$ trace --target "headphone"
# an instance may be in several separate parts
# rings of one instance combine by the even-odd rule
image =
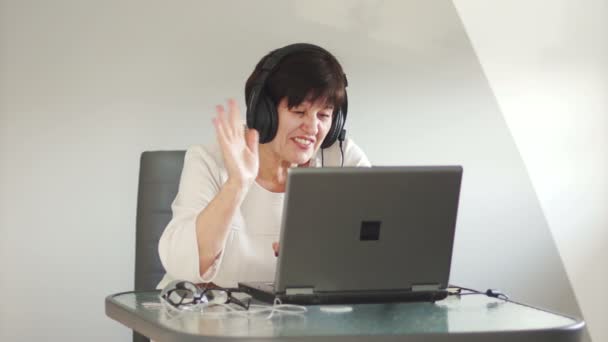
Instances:
[[[296,52],[315,50],[319,51],[335,59],[333,55],[326,50],[316,45],[303,43],[292,44],[276,50],[269,55],[263,63],[259,74],[253,82],[249,97],[246,101],[247,105],[247,127],[256,129],[259,133],[260,143],[266,143],[271,141],[275,137],[278,127],[278,114],[276,105],[266,91],[266,83],[269,77],[279,64],[282,59]],[[339,139],[341,146],[346,134],[344,127],[347,114],[348,103],[345,89],[344,103],[340,106],[334,109],[334,116],[330,130],[321,145],[321,149],[329,147]],[[349,84],[345,74],[343,74],[345,87]]]

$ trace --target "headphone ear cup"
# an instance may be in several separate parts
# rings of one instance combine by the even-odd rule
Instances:
[[[340,107],[337,112],[334,120],[333,120],[331,128],[323,142],[320,148],[327,148],[334,144],[339,138],[343,131],[347,115],[348,107],[348,98],[346,90],[344,96],[344,103]],[[345,77],[345,81],[347,84],[346,76]]]
[[[265,109],[264,110],[267,114],[268,121],[267,134],[268,139],[262,143],[264,143],[272,141],[276,135],[278,128],[278,115],[277,106],[272,99],[268,96],[264,96],[262,103],[263,103]]]
[[[334,144],[338,138],[344,126],[344,116],[341,107],[336,114],[335,118],[332,123],[332,125],[329,132],[321,145],[321,149],[327,148]]]
[[[260,138],[260,143],[267,143],[274,139],[278,126],[278,115],[276,106],[270,97],[269,97],[263,89],[259,95],[255,111],[255,119],[254,128],[258,130]]]

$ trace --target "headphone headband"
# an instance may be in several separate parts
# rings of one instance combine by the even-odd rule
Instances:
[[[256,83],[264,83],[265,85],[267,79],[278,65],[284,58],[292,53],[297,52],[308,50],[316,50],[328,55],[332,56],[330,52],[319,46],[311,44],[305,43],[297,43],[288,45],[273,52],[264,62],[260,70],[261,70]],[[348,85],[348,81],[344,72],[342,74],[346,88]]]

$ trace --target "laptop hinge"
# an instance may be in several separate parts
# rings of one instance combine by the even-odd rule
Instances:
[[[314,293],[313,288],[287,288],[286,291],[286,295],[311,295]]]
[[[412,290],[413,292],[430,291],[436,291],[440,289],[440,284],[415,284],[417,285],[412,285]]]

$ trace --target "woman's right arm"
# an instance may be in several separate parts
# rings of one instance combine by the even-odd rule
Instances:
[[[216,108],[216,116],[213,121],[224,162],[228,175],[228,179],[212,202],[198,215],[196,223],[200,264],[200,274],[203,275],[219,256],[228,234],[230,224],[242,202],[249,188],[257,176],[259,167],[258,147],[259,139],[257,131],[253,129],[245,131],[244,123],[241,119],[239,110],[235,100],[231,99],[228,102],[228,114],[225,113],[223,106],[219,105]]]
[[[214,198],[198,215],[196,219],[196,231],[199,260],[199,272],[202,278],[209,269],[219,257],[229,233],[231,223],[247,192],[247,188],[236,182],[228,180],[222,187]]]
[[[163,233],[159,242],[159,254],[166,271],[174,278],[206,283],[212,279],[215,272],[207,273],[220,257],[230,230],[231,223],[249,188],[255,179],[259,167],[257,130],[249,130],[245,132],[235,100],[230,100],[227,115],[222,106],[217,106],[217,115],[213,121],[228,177],[227,181],[220,185],[219,178],[214,172],[219,172],[208,154],[196,155],[195,150],[186,153],[178,194],[172,206],[173,218]]]

